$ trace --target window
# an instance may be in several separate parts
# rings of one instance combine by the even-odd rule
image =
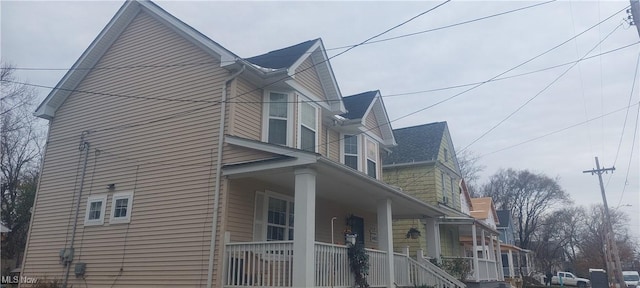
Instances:
[[[272,192],[261,192],[257,191],[255,199],[254,222],[254,241],[276,241],[293,240],[294,212],[294,202],[286,197]]]
[[[443,203],[447,204],[448,202],[448,200],[446,194],[446,185],[444,172],[441,172],[441,181],[442,191],[443,199]]]
[[[97,196],[89,196],[87,200],[86,212],[85,219],[85,226],[94,225],[100,225],[104,224],[104,218],[106,203],[107,195],[101,195]]]
[[[369,176],[373,178],[377,178],[377,167],[378,151],[376,143],[371,140],[367,139],[366,143],[367,159],[367,171],[366,171]]]
[[[449,156],[448,149],[444,148],[444,161],[447,162],[449,161]]]
[[[358,148],[359,143],[357,135],[345,135],[343,138],[343,151],[344,155],[343,162],[346,166],[350,167],[356,170],[359,170]]]
[[[112,199],[111,210],[110,223],[116,224],[117,223],[129,223],[130,221],[132,208],[133,194],[132,192],[124,192],[122,193],[118,193],[114,194]]]
[[[451,197],[452,207],[454,202],[455,204],[455,190],[457,190],[453,187],[455,187],[455,181],[453,177],[450,177],[451,191]]]
[[[291,112],[289,108],[289,99],[288,95],[283,93],[269,92],[266,97],[265,109],[268,111],[265,113],[266,117],[265,126],[266,124],[265,135],[263,135],[265,142],[282,145],[288,145],[290,136],[289,127],[289,119]]]
[[[318,109],[310,103],[305,102],[301,102],[299,108],[299,118],[300,126],[299,139],[299,143],[298,148],[304,150],[312,152],[316,152],[317,144],[317,126],[318,122],[317,119]]]

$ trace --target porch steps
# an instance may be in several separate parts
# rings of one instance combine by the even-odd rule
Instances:
[[[418,261],[411,259],[411,260],[416,262],[422,269],[422,272],[430,274],[430,278],[434,278],[440,280],[438,281],[440,285],[431,285],[429,286],[452,288],[467,288],[467,285],[448,273],[444,270],[430,262],[427,258],[423,257],[423,255],[420,250],[418,253]]]

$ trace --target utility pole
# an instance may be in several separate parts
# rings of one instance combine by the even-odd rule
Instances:
[[[583,173],[591,173],[592,175],[597,174],[598,176],[604,206],[605,234],[605,257],[607,261],[609,280],[610,283],[617,283],[620,288],[627,287],[622,276],[622,269],[618,251],[615,239],[608,206],[603,182],[602,178],[602,174],[610,171],[614,171],[616,167],[608,168],[600,168],[598,157],[595,157],[596,169],[583,171]],[[611,274],[613,274],[613,278],[615,278],[615,282],[611,281]],[[610,263],[612,259],[614,263]]]
[[[633,18],[632,25],[636,26],[639,35],[640,37],[640,0],[630,0],[631,6],[630,11],[629,11],[632,15],[632,20]]]

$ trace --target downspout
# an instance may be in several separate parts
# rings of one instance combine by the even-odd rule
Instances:
[[[221,99],[221,104],[220,123],[218,139],[216,166],[216,177],[214,191],[214,197],[212,221],[211,237],[210,252],[209,254],[208,269],[207,288],[211,288],[212,287],[214,259],[214,255],[216,243],[219,199],[220,191],[220,183],[224,137],[224,132],[226,113],[227,89],[227,85],[243,72],[246,66],[243,65],[241,69],[227,78],[223,83]]]
[[[79,214],[80,202],[82,198],[82,195],[87,164],[88,160],[89,147],[89,142],[85,140],[85,136],[90,133],[87,131],[83,131],[81,137],[80,151],[84,151],[84,158],[82,172],[80,180],[80,185],[75,209],[75,213],[73,226],[71,236],[70,245],[69,249],[64,251],[65,257],[62,262],[66,264],[64,279],[62,285],[63,288],[67,288],[67,285],[70,269],[71,264],[73,261],[74,243],[76,234],[78,218]],[[68,254],[70,259],[66,259]],[[107,205],[104,202],[103,205]]]

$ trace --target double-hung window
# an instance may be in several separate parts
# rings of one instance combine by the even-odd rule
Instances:
[[[107,199],[107,195],[89,196],[87,202],[85,220],[85,226],[94,225],[104,225],[104,217]]]
[[[266,114],[266,131],[265,140],[270,143],[282,145],[288,145],[290,135],[289,126],[290,118],[292,111],[290,111],[289,98],[287,94],[274,92],[269,92],[266,97]]]
[[[318,108],[315,106],[307,102],[301,102],[299,108],[299,121],[300,125],[299,136],[299,143],[298,148],[304,150],[312,152],[317,152],[317,144],[318,140],[317,136],[318,126]]]
[[[373,141],[367,138],[366,143],[366,148],[367,172],[366,170],[367,175],[368,175],[373,178],[377,178],[377,171],[378,153],[378,149],[377,144]]]
[[[359,171],[359,146],[358,135],[345,135],[343,138],[343,163],[347,166]]]
[[[110,223],[114,224],[117,223],[129,223],[131,218],[133,196],[133,192],[124,192],[122,193],[117,193],[113,195],[111,207]]]
[[[294,204],[293,200],[272,192],[256,192],[254,216],[254,241],[280,241],[293,240],[294,222]]]
[[[441,172],[441,184],[443,199],[443,203],[448,204],[448,199],[446,195],[446,190],[445,173],[443,172]]]

